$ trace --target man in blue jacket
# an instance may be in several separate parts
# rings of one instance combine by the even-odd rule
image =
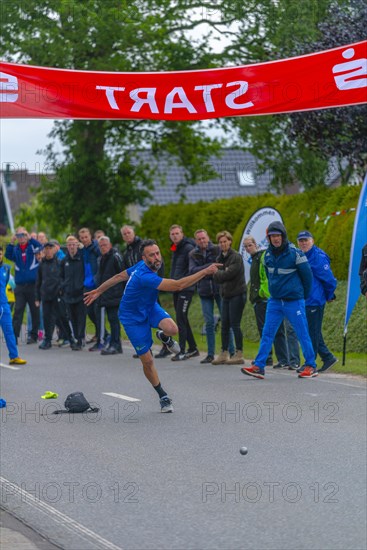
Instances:
[[[291,243],[289,243],[284,225],[277,221],[270,224],[267,230],[267,235],[269,246],[264,256],[264,264],[268,278],[270,297],[268,303],[265,323],[260,344],[260,348],[252,367],[243,367],[240,372],[260,379],[264,379],[266,361],[278,328],[285,317],[289,320],[295,330],[301,345],[305,361],[298,374],[299,378],[311,378],[317,376],[315,355],[309,334],[305,308],[305,300],[310,294],[313,278],[311,268],[305,255]]]
[[[330,259],[324,251],[314,245],[314,240],[312,234],[308,231],[304,230],[299,233],[297,237],[298,245],[307,258],[312,270],[313,276],[313,282],[311,291],[306,301],[306,313],[310,335],[315,353],[315,360],[318,353],[323,361],[322,368],[317,372],[324,372],[332,367],[338,360],[329,350],[324,341],[322,333],[322,326],[325,304],[335,300],[335,290],[337,285],[337,281],[332,272],[330,265]]]
[[[32,327],[27,339],[27,344],[32,344],[37,343],[40,318],[39,309],[35,304],[35,285],[39,264],[36,257],[42,246],[38,241],[30,237],[27,231],[24,227],[19,227],[11,239],[11,243],[6,246],[5,258],[15,263],[15,306],[13,320],[13,327],[16,338],[19,338],[25,307],[28,302],[30,310],[32,322]]]

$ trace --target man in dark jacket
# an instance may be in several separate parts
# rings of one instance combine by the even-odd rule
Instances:
[[[122,255],[123,265],[123,271],[137,264],[142,258],[140,247],[142,241],[140,237],[136,236],[133,227],[129,225],[124,225],[121,229],[121,234],[123,239],[126,244],[126,247]]]
[[[284,317],[288,318],[294,329],[300,342],[305,360],[305,365],[301,368],[298,377],[303,378],[309,378],[317,376],[315,355],[309,334],[305,306],[305,300],[311,292],[313,278],[311,268],[305,255],[291,243],[288,242],[286,230],[282,222],[272,222],[267,229],[267,236],[269,245],[264,257],[265,268],[268,279],[270,296],[267,307],[266,318],[259,349],[253,366],[241,369],[242,373],[261,379],[264,378],[266,361],[276,333]]]
[[[5,255],[7,259],[15,263],[15,306],[13,318],[13,327],[16,338],[19,338],[25,307],[28,302],[31,315],[32,323],[30,334],[28,333],[27,344],[32,344],[37,342],[40,317],[39,310],[35,305],[35,283],[39,264],[36,258],[36,254],[41,250],[42,246],[38,241],[30,237],[27,231],[24,227],[19,227],[11,239],[11,243],[7,245]],[[19,242],[15,246],[15,241]]]
[[[207,356],[199,363],[204,364],[210,363],[214,360],[215,350],[215,328],[214,305],[216,302],[220,316],[221,314],[221,298],[219,290],[219,285],[214,282],[212,276],[206,276],[197,283],[197,290],[200,298],[202,310],[205,322],[207,345]],[[196,247],[189,253],[189,274],[193,274],[204,269],[210,264],[215,262],[217,257],[220,253],[219,247],[213,244],[210,240],[208,233],[205,229],[197,229],[194,234],[196,243]],[[231,332],[229,350],[231,356],[234,352],[233,332]]]
[[[120,324],[118,316],[119,305],[124,291],[124,286],[122,282],[110,288],[98,298],[98,302],[99,312],[101,308],[105,308],[110,326],[111,333],[108,347],[101,350],[101,355],[114,355],[122,353],[122,348],[120,334]],[[99,263],[98,276],[98,285],[103,283],[115,275],[123,271],[123,263],[120,255],[112,246],[109,237],[104,235],[99,238],[98,243],[101,253],[101,257]]]
[[[66,238],[67,248],[67,253],[61,264],[61,291],[63,299],[66,305],[73,330],[73,339],[71,345],[71,349],[79,352],[82,348],[83,340],[85,336],[86,318],[86,308],[83,301],[84,295],[84,285],[85,273],[83,259],[79,247],[79,242],[73,235]]]
[[[195,289],[195,284],[179,292],[174,292],[173,297],[179,334],[180,353],[177,354],[170,360],[175,361],[180,361],[193,357],[200,356],[196,343],[188,318],[188,313],[189,309]],[[169,233],[172,244],[171,248],[172,254],[172,258],[170,278],[176,280],[189,276],[189,254],[195,247],[194,241],[185,237],[181,226],[175,224],[170,227]],[[185,352],[186,340],[188,343],[188,349],[186,354]]]
[[[84,292],[87,292],[96,288],[96,282],[98,267],[98,260],[100,256],[100,251],[97,243],[92,239],[92,235],[89,228],[83,227],[78,231],[79,239],[83,245],[81,252],[84,264]],[[86,343],[94,343],[89,349],[89,351],[98,351],[103,348],[100,331],[101,325],[101,321],[97,314],[98,305],[94,303],[91,306],[87,307],[87,314],[95,327],[95,334],[92,339]]]
[[[35,295],[35,304],[39,308],[42,300],[42,306],[44,329],[44,338],[42,342],[38,347],[44,351],[52,348],[51,342],[56,323],[56,319],[60,317],[59,312],[59,304],[58,300],[60,291],[61,277],[61,268],[59,260],[56,256],[57,250],[56,246],[51,242],[46,242],[44,246],[44,256],[39,266],[36,282]]]

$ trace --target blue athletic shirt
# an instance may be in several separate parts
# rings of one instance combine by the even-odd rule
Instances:
[[[147,321],[151,310],[157,300],[159,291],[157,289],[163,279],[154,272],[142,261],[126,270],[129,277],[126,285],[124,294],[120,303],[119,312],[119,317],[122,323],[128,325],[133,325],[143,323]]]

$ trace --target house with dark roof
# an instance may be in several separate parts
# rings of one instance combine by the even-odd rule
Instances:
[[[136,152],[136,158],[153,169],[153,189],[151,193],[151,198],[147,199],[144,206],[132,205],[129,210],[130,218],[134,221],[139,221],[143,212],[152,205],[161,205],[183,201],[187,203],[193,203],[240,196],[250,196],[262,194],[270,191],[271,172],[260,173],[257,159],[248,152],[238,149],[228,148],[221,150],[220,156],[214,156],[209,159],[208,163],[217,175],[207,180],[204,171],[197,184],[186,186],[184,168],[174,163],[174,158],[162,155],[160,159],[155,159],[149,150]],[[41,176],[47,174],[35,173],[30,173],[25,170],[16,170],[9,173],[1,172],[1,177],[7,180],[7,192],[12,214],[15,216],[21,204],[30,202],[32,196],[31,189],[36,188],[40,185]],[[332,180],[326,183],[333,188],[338,183],[338,175],[334,170]],[[290,194],[300,192],[299,186],[295,185],[285,191]],[[52,178],[52,173],[47,175]]]

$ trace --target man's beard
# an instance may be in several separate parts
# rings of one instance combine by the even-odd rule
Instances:
[[[158,261],[152,262],[147,262],[148,267],[155,272],[158,272],[162,264],[162,262],[157,260]]]

